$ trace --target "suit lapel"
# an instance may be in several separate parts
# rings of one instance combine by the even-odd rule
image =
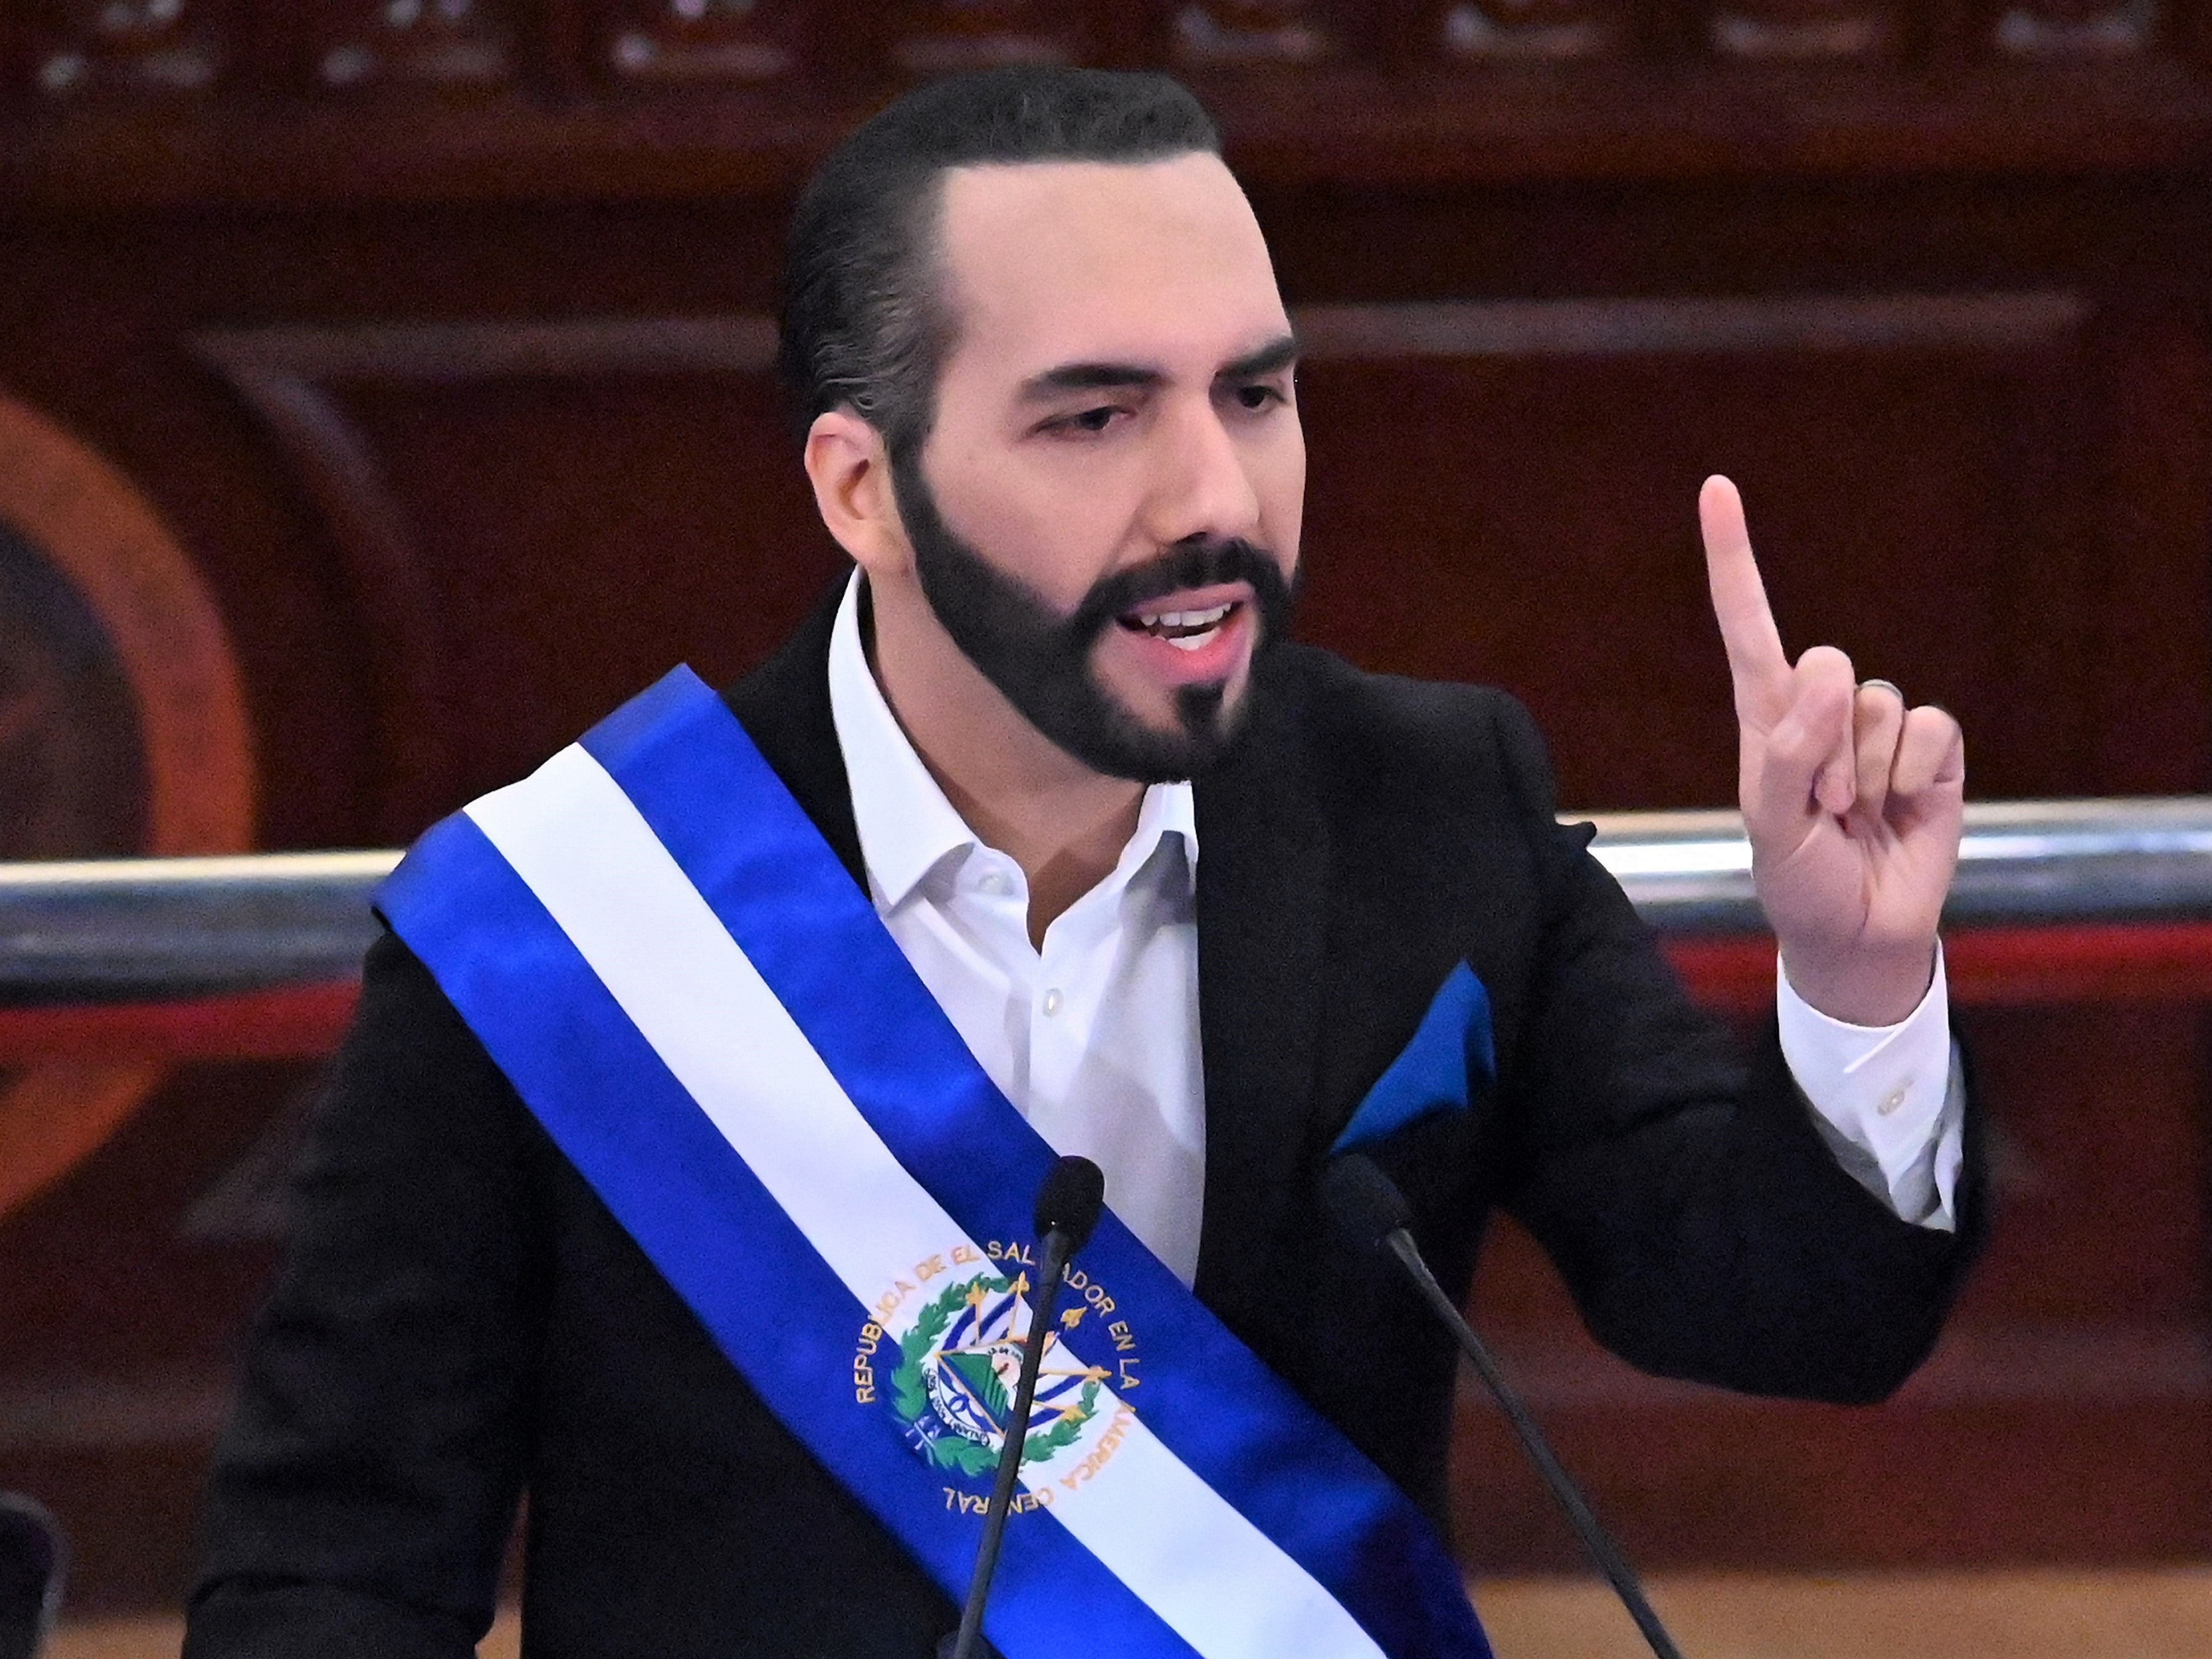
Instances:
[[[1196,1290],[1232,1326],[1264,1306],[1269,1291],[1270,1242],[1277,1237],[1292,1193],[1315,1087],[1330,860],[1328,830],[1279,695],[1258,703],[1253,725],[1230,762],[1196,787],[1198,837],[1197,916],[1206,1136],[1205,1203]]]
[[[1240,1310],[1261,1309],[1269,1293],[1270,1249],[1291,1200],[1308,1129],[1316,1073],[1330,862],[1328,837],[1280,686],[1265,687],[1251,727],[1228,763],[1196,785],[1198,836],[1197,916],[1206,1135],[1205,1206],[1196,1290],[1233,1324]],[[785,646],[762,667],[723,694],[730,708],[854,877],[865,889],[866,875],[829,696],[826,661],[842,579]]]

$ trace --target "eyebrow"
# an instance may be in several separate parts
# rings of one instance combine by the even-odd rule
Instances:
[[[1152,388],[1164,382],[1165,376],[1158,370],[1139,365],[1102,362],[1069,363],[1047,370],[1022,383],[1020,396],[1025,401],[1043,401],[1066,392],[1128,387]]]
[[[1277,373],[1296,363],[1300,355],[1300,345],[1294,334],[1285,333],[1255,350],[1224,366],[1216,377],[1217,380],[1247,380]]]
[[[1107,362],[1086,362],[1060,365],[1034,376],[1023,383],[1018,394],[1024,402],[1045,401],[1070,392],[1127,388],[1152,389],[1164,383],[1167,377],[1160,370],[1139,364]],[[1297,361],[1300,349],[1295,336],[1287,333],[1223,366],[1215,375],[1215,380],[1245,380],[1279,372]]]

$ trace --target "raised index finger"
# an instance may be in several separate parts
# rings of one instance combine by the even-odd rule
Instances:
[[[1787,699],[1790,670],[1752,549],[1739,491],[1729,478],[1717,475],[1705,480],[1699,495],[1699,513],[1712,604],[1726,648],[1741,712],[1772,715]]]

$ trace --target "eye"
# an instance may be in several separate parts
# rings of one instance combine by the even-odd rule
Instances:
[[[1257,412],[1286,403],[1287,399],[1282,390],[1272,385],[1255,383],[1237,386],[1234,395],[1240,407],[1248,411]]]
[[[1130,411],[1118,405],[1102,405],[1054,417],[1042,422],[1037,429],[1042,433],[1079,436],[1101,434],[1110,429],[1119,417],[1126,416]]]

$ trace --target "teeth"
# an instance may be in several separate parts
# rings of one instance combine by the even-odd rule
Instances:
[[[1175,611],[1158,613],[1139,612],[1138,620],[1146,627],[1191,628],[1208,628],[1223,620],[1233,607],[1225,603],[1203,611]]]
[[[1165,636],[1165,641],[1173,647],[1188,652],[1196,652],[1216,636],[1218,629],[1208,629],[1200,633]]]

